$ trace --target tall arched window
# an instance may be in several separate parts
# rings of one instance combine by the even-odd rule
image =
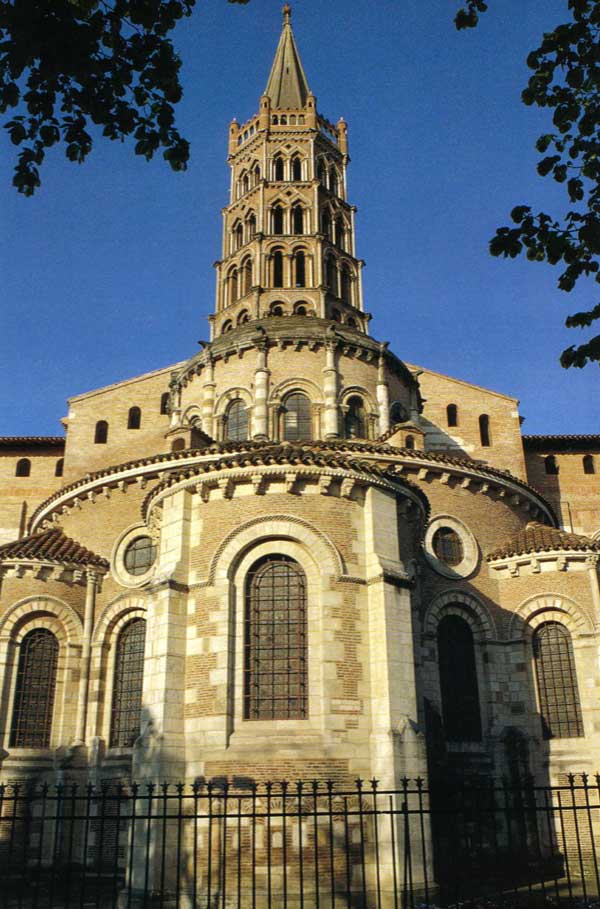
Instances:
[[[544,738],[580,737],[584,735],[582,717],[571,637],[567,628],[559,622],[552,621],[541,624],[534,633],[532,641],[543,734]]]
[[[260,165],[256,164],[256,165],[253,172],[255,184],[257,184],[260,182],[261,174]]]
[[[322,213],[321,218],[321,231],[327,240],[331,238],[331,216],[329,210],[325,209]]]
[[[228,296],[227,303],[230,304],[235,302],[238,298],[238,274],[235,268],[230,271],[228,278]]]
[[[299,157],[295,156],[292,160],[291,166],[292,174],[292,181],[302,181],[302,163]]]
[[[284,209],[280,206],[275,206],[272,211],[272,232],[276,235],[280,235],[284,233]]]
[[[247,258],[241,266],[240,275],[240,296],[244,296],[249,293],[252,286],[252,260]]]
[[[240,223],[238,223],[234,230],[234,236],[233,251],[237,251],[242,247],[243,243],[243,225]]]
[[[236,399],[229,404],[225,415],[224,428],[224,436],[226,440],[241,441],[248,439],[248,420],[246,408],[242,399]]]
[[[410,434],[406,436],[405,441],[405,448],[410,450],[414,450],[415,448],[415,441],[414,436]]]
[[[294,259],[294,268],[295,272],[294,279],[295,287],[306,287],[306,259],[305,254],[302,250],[295,252]]]
[[[446,409],[447,413],[447,427],[456,427],[458,424],[458,409],[456,404],[449,404]]]
[[[437,636],[439,673],[445,736],[448,741],[481,741],[482,734],[479,695],[473,636],[469,624],[458,615],[446,615],[439,623]]]
[[[96,423],[95,429],[94,442],[96,444],[106,444],[108,437],[108,421],[101,420]]]
[[[304,232],[304,212],[301,206],[297,204],[292,211],[293,233],[297,235],[302,235]]]
[[[595,464],[594,457],[589,454],[584,455],[582,462],[583,466],[583,470],[585,474],[595,474]]]
[[[309,398],[304,394],[300,392],[294,392],[286,397],[283,408],[283,438],[290,441],[312,439],[311,414],[311,404]]]
[[[141,425],[141,410],[138,406],[134,406],[129,409],[128,418],[127,429],[140,429]]]
[[[479,415],[479,420],[480,442],[483,447],[488,447],[491,445],[490,434],[490,417],[486,414]]]
[[[544,465],[545,473],[551,475],[558,475],[559,471],[559,467],[554,455],[549,455],[544,458]]]
[[[273,169],[275,181],[284,181],[284,161],[281,157],[277,157],[274,161]]]
[[[281,250],[276,250],[272,256],[272,286],[276,288],[279,287],[283,287],[283,254]]]
[[[31,463],[30,459],[26,458],[22,458],[17,461],[15,472],[15,476],[20,477],[29,477],[31,473]]]
[[[146,626],[146,621],[142,618],[134,618],[123,627],[118,636],[116,648],[112,702],[110,740],[110,747],[131,747],[140,734]]]
[[[357,395],[353,395],[347,402],[347,411],[345,415],[345,438],[367,438],[366,425],[366,414],[363,399]]]
[[[165,415],[169,413],[169,396],[170,398],[169,392],[166,392],[161,395],[160,402],[160,414]]]
[[[327,173],[325,164],[322,158],[318,160],[317,169],[317,177],[322,186],[326,188],[327,182]]]
[[[334,165],[332,165],[329,175],[329,188],[332,193],[337,195],[338,191],[338,174],[336,169]]]
[[[337,217],[335,223],[335,242],[337,246],[343,249],[345,236],[344,223],[342,217]]]
[[[64,470],[64,460],[65,459],[61,458],[56,461],[55,467],[55,471],[54,473],[55,477],[62,477]]]
[[[247,222],[247,232],[248,240],[252,240],[256,233],[256,217],[254,213],[249,215]]]
[[[341,268],[340,273],[341,299],[348,304],[352,304],[352,281],[349,266],[345,264]]]
[[[59,646],[55,635],[47,628],[37,628],[26,634],[21,642],[17,672],[15,696],[11,728],[10,743],[11,747],[50,748],[58,663]]]
[[[304,719],[307,715],[307,604],[305,574],[298,563],[285,555],[273,555],[262,559],[253,565],[248,575],[246,587],[244,649],[244,711],[246,719]]]
[[[327,285],[330,291],[334,296],[338,297],[337,280],[337,266],[334,256],[329,256],[326,261],[326,279]]]

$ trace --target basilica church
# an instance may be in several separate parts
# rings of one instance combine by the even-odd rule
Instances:
[[[53,780],[70,768],[83,781],[142,779],[347,780],[376,778],[393,789],[403,777],[527,774],[557,782],[566,771],[593,772],[600,767],[600,435],[523,436],[517,399],[407,362],[373,334],[362,284],[360,250],[355,243],[355,208],[348,196],[349,130],[344,118],[329,120],[321,113],[303,68],[286,6],[279,44],[256,114],[245,123],[232,122],[226,140],[230,182],[209,341],[185,361],[69,398],[63,437],[0,437],[0,780]]]

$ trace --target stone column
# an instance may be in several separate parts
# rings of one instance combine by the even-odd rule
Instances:
[[[202,430],[211,437],[214,436],[213,418],[214,410],[215,383],[214,378],[214,361],[209,357],[206,364],[206,377],[202,389],[203,393],[202,402]]]
[[[88,700],[91,662],[91,644],[93,629],[98,575],[92,570],[88,569],[86,573],[86,592],[82,641],[81,662],[75,735],[74,745],[84,745],[86,737],[86,724],[88,708]]]
[[[389,387],[387,382],[385,370],[385,351],[387,344],[380,344],[380,351],[378,365],[378,376],[376,393],[377,397],[378,409],[379,435],[384,434],[390,427]]]
[[[337,342],[333,340],[326,342],[325,350],[326,354],[326,365],[323,371],[323,379],[324,401],[325,402],[323,428],[325,438],[339,438],[339,418],[337,398],[338,396],[338,373],[335,356]]]
[[[254,375],[254,406],[252,416],[252,437],[260,440],[268,438],[268,411],[267,406],[269,390],[269,372],[267,364],[268,349],[266,341],[257,343],[257,363]]]

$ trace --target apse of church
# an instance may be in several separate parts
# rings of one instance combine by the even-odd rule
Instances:
[[[279,46],[256,114],[243,124],[230,123],[228,145],[230,177],[209,340],[189,360],[70,398],[65,438],[0,438],[0,772],[3,779],[111,779],[247,781],[374,778],[397,789],[402,778],[528,773],[556,780],[563,771],[596,768],[598,752],[598,565],[600,509],[594,478],[600,437],[521,437],[517,400],[404,362],[372,334],[364,301],[353,205],[348,191],[349,131],[343,118],[331,121],[321,114],[303,69],[286,6]]]

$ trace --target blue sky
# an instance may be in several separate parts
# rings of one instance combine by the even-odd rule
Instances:
[[[322,114],[335,121],[342,114],[350,125],[349,197],[357,206],[357,252],[367,263],[364,274],[366,308],[374,315],[370,331],[406,361],[519,397],[525,433],[598,433],[598,367],[564,371],[557,361],[562,348],[586,336],[564,328],[565,315],[599,300],[593,284],[570,296],[556,290],[558,271],[546,265],[492,259],[487,242],[517,202],[562,209],[561,190],[535,174],[535,138],[549,127],[546,113],[522,106],[519,95],[528,75],[524,60],[542,32],[563,19],[567,0],[493,0],[477,31],[456,33],[452,21],[458,0],[350,0],[342,4],[297,0],[291,18],[308,80]],[[0,435],[59,434],[67,397],[188,358],[208,334],[206,318],[214,306],[214,261],[220,256],[221,208],[226,204],[229,179],[226,162],[228,121],[235,115],[241,122],[256,112],[280,32],[281,2],[254,0],[242,7],[222,0],[199,0],[195,14],[176,29],[175,43],[183,59],[184,99],[178,107],[178,124],[192,145],[189,171],[175,175],[159,157],[149,164],[134,155],[130,145],[99,141],[84,166],[73,165],[53,148],[42,171],[42,188],[29,200],[10,187],[13,147],[0,135],[0,266],[3,304],[0,316]]]

